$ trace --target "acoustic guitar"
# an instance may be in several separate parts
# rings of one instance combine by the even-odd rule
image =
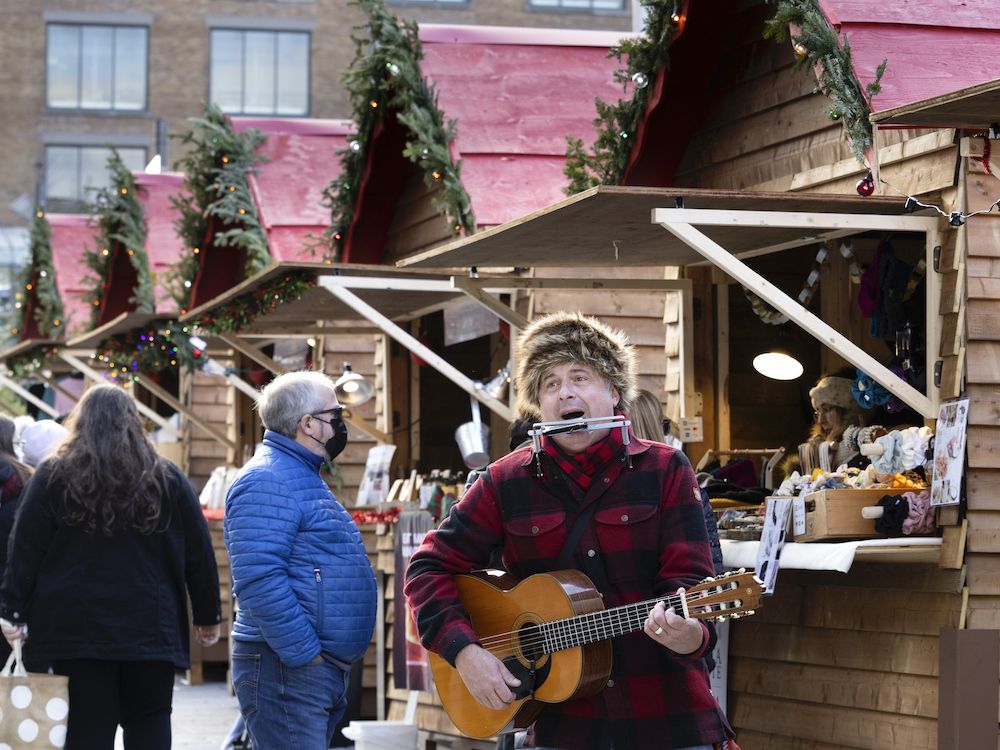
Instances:
[[[456,727],[466,736],[482,739],[528,727],[546,705],[597,694],[606,684],[611,672],[611,639],[642,629],[649,611],[659,600],[690,618],[719,621],[751,614],[760,604],[763,586],[754,574],[741,570],[703,581],[680,595],[675,594],[605,610],[600,594],[585,574],[567,570],[533,575],[519,582],[512,576],[494,570],[454,576],[461,601],[471,617],[472,626],[482,646],[498,658],[521,682],[514,701],[504,709],[494,710],[481,705],[468,690],[458,671],[435,653],[430,654],[434,680],[443,705]]]

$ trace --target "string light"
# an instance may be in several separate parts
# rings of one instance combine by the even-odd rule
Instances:
[[[950,225],[957,227],[962,225],[970,218],[982,214],[987,214],[996,209],[1000,212],[1000,199],[996,200],[987,207],[973,212],[948,211],[935,204],[922,202],[917,198],[906,193],[880,177],[880,182],[890,190],[905,198],[904,207],[905,212],[911,213],[919,208],[933,209],[942,217],[948,219]]]

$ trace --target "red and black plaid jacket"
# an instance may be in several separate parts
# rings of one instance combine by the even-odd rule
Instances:
[[[502,548],[505,569],[518,578],[553,570],[577,514],[590,503],[601,503],[576,548],[577,568],[587,572],[589,550],[601,553],[610,589],[602,592],[606,608],[637,602],[693,585],[714,572],[696,478],[685,455],[663,445],[634,439],[619,457],[597,475],[582,498],[568,487],[569,480],[546,452],[541,455],[543,476],[539,479],[530,447],[522,447],[490,466],[453,509],[440,528],[428,534],[408,567],[405,591],[424,645],[452,663],[463,647],[477,641],[450,576],[487,566],[493,549]],[[702,649],[684,656],[673,653],[639,631],[615,639],[612,678],[598,696],[546,707],[535,723],[534,744],[576,750],[603,750],[612,738],[618,750],[663,750],[723,742],[734,735],[711,693],[703,655],[715,645],[714,629],[702,622],[706,631]]]

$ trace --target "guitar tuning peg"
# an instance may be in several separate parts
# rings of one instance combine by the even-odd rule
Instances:
[[[750,610],[746,612],[746,615],[749,616],[755,614],[755,610]]]
[[[746,572],[746,569],[742,567],[736,571],[736,574],[742,574]]]

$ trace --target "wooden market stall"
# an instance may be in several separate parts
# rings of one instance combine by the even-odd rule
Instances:
[[[12,326],[11,334],[15,343],[0,354],[0,358],[9,375],[5,383],[34,407],[54,417],[70,411],[83,386],[72,370],[55,355],[67,337],[71,337],[83,330],[89,313],[83,298],[83,279],[86,269],[83,259],[84,248],[94,243],[95,229],[90,216],[71,214],[47,214],[40,210],[33,219],[29,276],[22,281],[26,287],[15,294],[15,309],[19,314],[19,322]],[[37,396],[23,387],[32,381],[41,382],[56,391],[52,404],[41,405]]]
[[[850,30],[857,79],[869,83],[880,60],[889,59],[881,97],[873,99],[873,121],[886,102],[900,130],[877,129],[869,156],[876,196],[857,198],[867,167],[855,160],[810,69],[796,71],[793,47],[761,39],[763,24],[775,9],[763,3],[685,3],[683,33],[671,47],[669,71],[659,70],[622,181],[661,189],[598,187],[488,232],[402,259],[403,267],[446,267],[511,263],[597,265],[608,263],[683,265],[701,303],[695,341],[697,413],[704,421],[705,441],[687,447],[694,460],[707,448],[724,449],[760,438],[754,431],[785,392],[794,403],[804,394],[755,381],[741,357],[758,321],[738,288],[743,283],[803,330],[798,343],[817,337],[815,375],[846,361],[861,367],[890,391],[902,382],[884,371],[885,351],[866,341],[850,301],[858,292],[838,251],[848,237],[863,265],[886,230],[928,269],[924,286],[927,390],[903,398],[933,425],[937,404],[965,393],[980,404],[970,423],[967,504],[940,510],[941,551],[858,552],[848,574],[789,571],[760,614],[731,625],[728,710],[744,748],[970,748],[996,745],[996,629],[994,468],[996,360],[990,325],[996,291],[988,280],[997,241],[994,216],[970,214],[996,205],[1000,184],[988,172],[988,146],[957,138],[955,127],[985,133],[997,116],[990,83],[975,83],[963,96],[945,93],[966,74],[988,76],[977,55],[994,42],[993,22],[963,12],[948,17],[944,7],[923,8],[911,26],[893,8],[821,1],[835,29]],[[834,260],[821,266],[817,317],[795,301],[796,281],[808,274],[818,245]],[[961,74],[927,75],[963,37],[970,40],[973,64]],[[809,417],[770,419],[791,436],[804,436]],[[921,100],[931,78],[941,91],[920,106]],[[928,206],[906,217],[910,197]],[[974,669],[976,649],[990,666]]]

